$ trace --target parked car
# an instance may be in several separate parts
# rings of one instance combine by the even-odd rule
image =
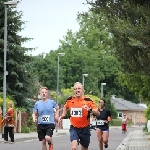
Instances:
[[[90,129],[95,129],[96,131],[96,120],[90,120]]]

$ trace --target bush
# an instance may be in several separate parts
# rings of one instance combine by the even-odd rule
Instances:
[[[131,127],[133,124],[131,120],[128,122],[128,126]]]
[[[143,131],[146,132],[148,132],[147,124],[147,122],[143,128]]]
[[[38,130],[37,129],[36,123],[34,123],[32,118],[31,113],[28,121],[28,123],[30,130],[30,131],[34,132]]]
[[[21,133],[30,133],[30,128],[24,125],[21,127]]]
[[[112,119],[110,122],[110,126],[121,126],[122,122],[121,119]]]
[[[15,108],[14,105],[14,103],[12,99],[8,97],[6,99],[6,111],[8,108],[7,103],[10,102],[12,102],[14,108]],[[0,107],[3,107],[3,97],[0,93]]]

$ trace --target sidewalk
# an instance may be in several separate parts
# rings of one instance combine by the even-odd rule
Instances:
[[[117,148],[116,150],[150,150],[150,142],[147,137],[146,137],[144,132],[141,130],[136,130],[134,131],[129,133],[127,136]]]
[[[37,139],[37,132],[31,132],[29,133],[16,133],[14,134],[15,142],[19,142],[27,140],[30,140]],[[55,131],[57,130],[54,130],[53,135],[54,136],[58,136],[62,135],[69,134],[69,129],[58,129],[58,132]],[[2,137],[2,133],[0,136],[0,143],[3,142],[4,139]],[[122,127],[115,126],[111,126],[110,129],[113,128],[120,128]],[[137,127],[137,125],[133,126],[131,127]]]
[[[38,136],[37,132],[32,132],[28,133],[14,133],[15,142],[19,142],[28,140],[39,139],[37,138]],[[69,134],[69,129],[58,129],[57,133],[55,129],[53,132],[53,136],[59,136]],[[4,141],[3,137],[2,139],[2,135],[1,133],[0,142],[0,143]]]

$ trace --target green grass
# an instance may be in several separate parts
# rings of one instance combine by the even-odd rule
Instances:
[[[146,132],[145,135],[150,135],[150,132]]]

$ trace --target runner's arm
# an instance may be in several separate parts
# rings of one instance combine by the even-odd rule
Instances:
[[[55,116],[58,117],[59,117],[59,106],[58,106],[54,109],[56,109]]]
[[[97,116],[101,114],[100,113],[99,109],[93,101],[91,101],[90,104],[90,111],[92,114]]]
[[[34,112],[33,110],[32,116],[33,122],[36,122],[37,120],[37,112]]]
[[[38,111],[37,106],[37,102],[36,102],[33,108],[33,111],[32,116],[33,122],[37,122]]]
[[[59,118],[60,121],[65,118],[66,114],[67,116],[67,112],[69,109],[69,101],[71,97],[69,97],[66,101],[66,103],[64,105],[62,114]]]
[[[61,120],[64,119],[67,113],[67,109],[65,105],[64,105],[62,114],[59,118],[59,122],[63,121]]]
[[[108,110],[108,116],[107,119],[109,123],[112,119],[112,116],[110,110]]]
[[[64,105],[62,115],[63,116],[65,117],[67,113],[68,109],[67,109],[66,105]]]

